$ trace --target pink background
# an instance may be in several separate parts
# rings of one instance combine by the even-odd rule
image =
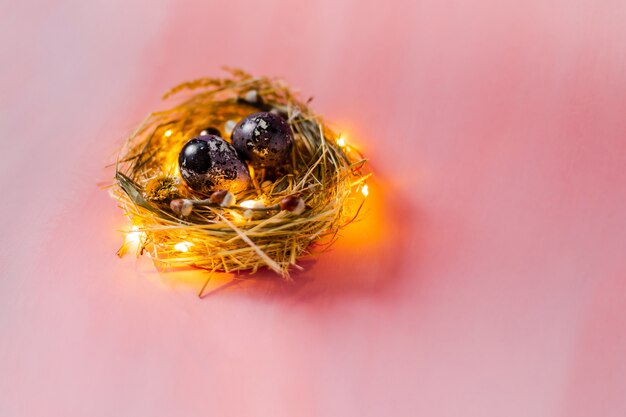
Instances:
[[[625,416],[626,404],[626,1],[601,1],[366,1],[362,0],[193,2],[84,0],[37,2],[0,0],[0,181],[2,185],[0,259],[0,416],[314,416]],[[204,75],[217,75],[223,64],[242,67],[257,74],[280,75],[315,99],[314,108],[328,117],[369,155],[377,175],[366,219],[345,231],[343,240],[298,278],[309,283],[286,289],[262,282],[255,286],[223,287],[224,280],[211,283],[211,296],[199,301],[195,293],[205,276],[192,272],[164,275],[155,272],[148,259],[116,258],[126,220],[98,184],[111,180],[112,170],[103,168],[132,127],[159,104],[160,93],[176,83]]]

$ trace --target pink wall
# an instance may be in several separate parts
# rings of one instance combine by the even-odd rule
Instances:
[[[2,187],[0,255],[0,416],[151,416],[230,415],[305,416],[622,416],[626,415],[626,29],[626,1],[370,1],[358,0],[280,1],[69,1],[29,2],[0,0],[0,181]],[[198,273],[157,274],[147,259],[115,258],[125,220],[99,184],[110,180],[111,170],[102,168],[134,124],[158,105],[161,92],[180,81],[215,73],[224,63],[260,74],[280,75],[315,99],[314,106],[363,147],[377,172],[367,219],[347,230],[342,240],[299,278],[312,283],[287,290],[265,283],[252,287],[228,287],[200,301],[194,294],[204,277]]]

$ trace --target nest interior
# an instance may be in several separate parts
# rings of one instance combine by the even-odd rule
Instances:
[[[205,78],[181,84],[164,95],[166,99],[178,98],[172,108],[150,114],[130,136],[121,151],[116,164],[115,182],[112,193],[132,223],[135,236],[139,239],[138,253],[148,252],[158,267],[192,266],[215,271],[255,271],[265,266],[288,279],[290,268],[298,268],[297,261],[302,257],[325,249],[333,243],[340,229],[356,218],[364,201],[362,189],[369,174],[365,173],[365,160],[357,151],[346,146],[326,124],[280,80],[253,76],[240,70],[228,70],[228,75],[221,78]],[[170,208],[169,201],[173,198],[206,199],[186,186],[179,179],[177,157],[183,145],[209,125],[227,133],[229,125],[252,113],[270,110],[281,114],[288,122],[294,134],[294,144],[290,158],[278,174],[249,168],[254,186],[235,195],[237,203],[229,207],[209,206],[196,207],[188,217],[177,216]],[[305,211],[299,215],[279,210],[255,210],[252,217],[244,216],[245,208],[236,204],[248,200],[262,202],[267,208],[289,196],[301,197],[307,205]],[[130,248],[127,241],[120,250],[120,256]],[[223,137],[229,142],[229,133]]]

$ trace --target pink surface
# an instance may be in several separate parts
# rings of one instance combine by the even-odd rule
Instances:
[[[0,180],[2,185],[0,261],[0,416],[316,416],[626,416],[626,55],[626,3],[622,1],[365,1],[361,0],[184,2],[157,0],[134,2],[91,1],[5,2],[0,8]],[[216,74],[223,63],[261,74],[280,75],[315,99],[315,108],[363,146],[377,173],[367,220],[350,228],[333,251],[311,264],[300,279],[313,281],[293,289],[228,287],[200,301],[194,294],[204,277],[200,274],[158,275],[147,259],[115,258],[125,220],[98,183],[110,180],[112,169],[103,169],[127,133],[147,113],[158,106],[161,92],[184,79]]]

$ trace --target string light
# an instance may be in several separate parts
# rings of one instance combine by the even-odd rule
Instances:
[[[250,219],[253,217],[253,213],[252,209],[258,209],[266,207],[263,201],[255,200],[246,200],[240,203],[240,207],[242,207],[248,209],[243,212],[243,217],[246,219]]]
[[[164,132],[164,136],[166,137],[170,137],[173,133],[174,132],[170,129],[168,129],[168,130]]]
[[[343,135],[340,135],[337,139],[336,142],[338,146],[343,147],[347,144],[346,143],[344,136],[343,138]]]
[[[367,184],[364,184],[361,189],[362,194],[366,197],[369,195],[369,188]]]
[[[193,245],[192,243],[185,241],[175,244],[174,247],[175,249],[181,252],[188,252],[188,251]]]
[[[132,226],[131,232],[126,233],[126,243],[130,245],[138,245],[141,240],[141,234],[138,230],[140,229],[136,226]]]
[[[262,208],[262,203],[258,201],[254,200],[246,200],[240,203],[240,205],[241,207],[250,209],[255,208],[261,206]]]
[[[131,231],[127,232],[125,236],[125,242],[123,248],[120,250],[122,254],[127,250],[137,250],[142,241],[146,239],[146,233],[139,231],[139,226],[132,226]]]

